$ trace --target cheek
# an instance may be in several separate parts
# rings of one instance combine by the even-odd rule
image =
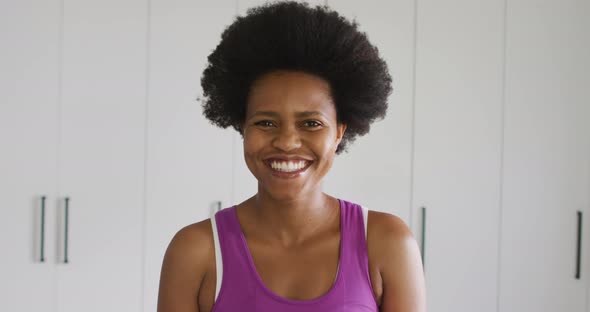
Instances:
[[[335,136],[331,135],[327,135],[320,140],[315,140],[314,146],[314,150],[318,155],[318,156],[322,157],[324,161],[328,161],[331,162],[335,156],[335,152],[337,145],[336,146]]]
[[[256,157],[257,145],[256,140],[252,140],[254,139],[250,136],[245,135],[243,139],[243,156],[244,162],[246,166],[251,173],[255,175],[256,169],[255,165],[256,163]]]
[[[338,144],[337,135],[337,133],[336,132],[332,130],[326,136],[324,142],[327,152],[332,153],[334,152]]]
[[[244,155],[247,161],[252,158],[263,148],[265,140],[260,134],[249,132],[244,135],[243,139],[243,143]]]

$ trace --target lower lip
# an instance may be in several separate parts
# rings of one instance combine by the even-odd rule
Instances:
[[[272,173],[272,175],[277,177],[291,179],[289,178],[294,178],[298,177],[304,173],[310,166],[310,164],[309,164],[305,167],[299,170],[291,172],[288,172],[280,171],[272,169],[268,163],[267,165]]]

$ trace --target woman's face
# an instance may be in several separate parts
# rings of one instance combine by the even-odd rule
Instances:
[[[254,83],[249,94],[245,121],[243,127],[243,135],[244,155],[247,166],[259,182],[259,192],[266,192],[276,199],[291,199],[308,194],[317,187],[332,165],[336,149],[344,133],[346,126],[337,122],[336,110],[330,94],[330,85],[324,80],[316,76],[300,72],[288,71],[278,71],[263,76]]]

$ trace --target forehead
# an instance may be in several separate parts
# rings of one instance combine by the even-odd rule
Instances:
[[[334,106],[329,83],[320,77],[302,72],[290,71],[277,71],[265,75],[255,81],[251,88],[248,100],[248,115],[258,110],[266,110],[279,111],[290,110],[294,111],[311,110],[335,110]]]

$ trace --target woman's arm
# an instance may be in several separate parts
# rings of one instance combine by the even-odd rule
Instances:
[[[163,261],[160,279],[157,312],[199,312],[198,296],[203,279],[205,275],[208,263],[213,255],[213,245],[210,221],[206,220],[201,222],[188,226],[178,231],[171,241],[166,251]]]
[[[373,212],[373,218],[369,219],[368,225],[373,228],[373,235],[369,237],[374,248],[374,253],[382,281],[383,291],[380,309],[381,312],[426,312],[426,293],[422,262],[419,247],[410,230],[401,218],[390,214]]]

